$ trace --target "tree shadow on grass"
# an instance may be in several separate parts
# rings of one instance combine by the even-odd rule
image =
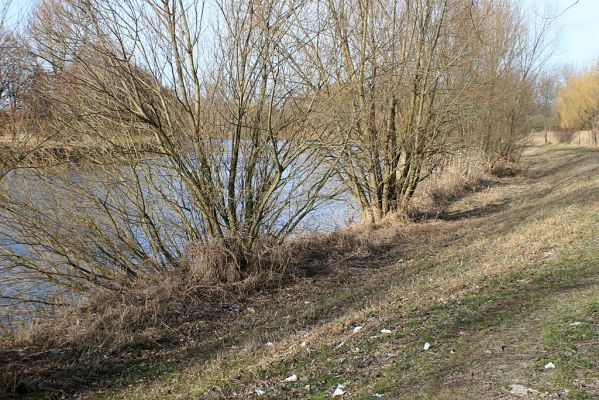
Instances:
[[[417,221],[425,221],[435,219],[446,221],[457,221],[465,219],[483,217],[492,214],[498,213],[507,209],[508,209],[512,201],[512,198],[507,198],[500,201],[491,203],[465,210],[460,210],[450,211],[446,210],[422,212],[423,213],[413,214],[412,218]]]

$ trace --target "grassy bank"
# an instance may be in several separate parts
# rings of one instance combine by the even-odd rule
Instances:
[[[45,337],[39,333],[2,342],[2,357],[16,361],[10,378],[20,397],[38,398],[76,395],[85,398],[139,399],[156,398],[329,398],[337,386],[343,384],[344,398],[474,398],[510,398],[510,385],[518,384],[530,389],[530,395],[569,398],[597,398],[599,391],[599,206],[599,150],[589,148],[533,147],[525,155],[528,173],[511,178],[489,180],[435,212],[436,218],[417,223],[389,221],[371,228],[362,228],[332,243],[335,255],[311,266],[311,273],[278,290],[265,290],[248,295],[216,294],[208,297],[203,287],[192,288],[173,277],[170,287],[162,281],[151,291],[146,286],[114,307],[114,315],[105,317],[95,329],[66,327],[61,332],[70,332],[71,337]],[[122,317],[124,310],[147,316],[138,332],[130,326],[135,317]],[[120,340],[97,334],[114,332],[114,326],[120,327]],[[160,316],[172,312],[172,319],[150,319],[161,306]],[[296,374],[297,382],[286,382],[286,377]],[[119,301],[112,296],[101,301]]]

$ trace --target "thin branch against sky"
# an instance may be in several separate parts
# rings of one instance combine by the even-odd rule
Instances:
[[[534,8],[535,3],[545,6],[550,3],[555,5],[554,11],[538,18],[553,19],[559,28],[559,47],[550,63],[555,66],[569,64],[581,69],[595,62],[599,57],[599,43],[595,38],[599,37],[599,24],[590,20],[599,14],[599,1],[595,0],[512,0],[516,2],[520,2],[526,7]],[[12,3],[7,16],[7,25],[11,27],[22,26],[36,0],[20,0],[7,2]],[[0,0],[1,4],[7,4],[6,0]]]
[[[560,12],[557,15],[553,16],[547,16],[542,18],[549,19],[556,19],[560,17],[566,13],[569,10],[575,6],[580,3],[580,0],[575,0],[575,1]]]

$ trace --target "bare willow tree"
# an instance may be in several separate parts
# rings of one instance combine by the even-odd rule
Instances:
[[[318,41],[305,48],[307,57],[320,73],[322,84],[331,94],[331,107],[337,107],[336,119],[329,123],[335,126],[338,140],[344,144],[340,153],[343,160],[335,170],[359,204],[365,221],[376,221],[388,214],[396,212],[405,213],[419,183],[434,170],[436,157],[447,150],[444,146],[450,133],[459,126],[458,113],[460,96],[469,86],[468,79],[456,79],[463,61],[469,61],[467,51],[476,34],[470,29],[461,32],[455,28],[469,15],[474,5],[471,1],[443,0],[391,1],[378,0],[362,1],[345,1],[323,0],[312,11],[325,21]],[[304,28],[304,32],[315,31],[309,22]]]
[[[11,55],[17,50],[15,37],[9,30],[7,26],[7,17],[11,2],[6,2],[0,8],[0,179],[7,175],[14,163],[11,156],[7,150],[12,144],[15,138],[15,129],[14,125],[18,100],[18,94],[22,82],[20,69],[16,58]]]
[[[48,94],[57,111],[56,127],[68,141],[84,149],[84,162],[68,166],[66,171],[26,171],[11,181],[20,187],[3,205],[3,233],[6,239],[2,255],[4,264],[40,275],[61,285],[79,289],[89,284],[111,286],[126,278],[178,265],[190,244],[219,242],[236,255],[238,273],[225,279],[240,279],[250,267],[243,257],[261,237],[284,238],[331,193],[325,185],[333,167],[322,167],[323,152],[313,143],[324,140],[325,131],[314,122],[313,105],[318,93],[306,91],[289,65],[297,50],[297,44],[287,38],[292,14],[303,5],[297,1],[221,1],[209,2],[174,0],[152,1],[73,0],[42,2],[30,25],[37,55],[46,63],[57,88]]]
[[[42,101],[40,96],[45,89],[46,84],[45,75],[31,51],[21,27],[6,23],[10,2],[7,2],[0,11],[0,179],[6,176],[15,168],[25,163],[30,167],[34,165],[32,156],[41,151],[52,138],[52,134],[44,129],[43,124],[50,114],[49,109]]]
[[[492,169],[499,160],[510,160],[517,156],[518,150],[522,148],[522,139],[529,134],[535,111],[535,88],[543,67],[550,53],[550,34],[551,20],[540,17],[536,19],[527,16],[518,5],[506,0],[482,2],[480,6],[473,10],[473,20],[487,22],[476,24],[478,54],[474,59],[477,65],[470,74],[479,90],[473,93],[470,102],[473,108],[469,114],[468,123],[473,136],[468,141],[473,144],[477,144],[487,160],[488,168]]]
[[[579,73],[573,74],[567,78],[557,92],[555,110],[556,118],[560,128],[566,130],[591,130],[591,144],[597,144],[597,124],[599,120],[599,63],[592,67]]]

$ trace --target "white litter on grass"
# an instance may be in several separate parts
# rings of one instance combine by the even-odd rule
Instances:
[[[285,381],[290,382],[297,382],[298,380],[298,376],[295,374],[294,374],[290,376],[285,379]]]
[[[570,326],[575,327],[582,325],[582,322],[575,321],[577,322],[570,323]]]
[[[260,395],[264,395],[266,392],[265,390],[260,387],[256,387],[255,389],[255,393],[260,396]]]
[[[551,369],[555,368],[555,364],[552,362],[547,363],[544,367],[546,369]]]
[[[430,343],[426,342],[425,343],[423,347],[423,350],[427,350],[430,349],[431,345]]]
[[[380,330],[380,333],[384,334],[388,334],[392,333],[392,331],[388,329],[384,328]]]
[[[376,398],[381,398],[385,396],[385,394],[381,393],[375,393],[374,396]]]
[[[346,393],[345,388],[343,385],[338,385],[333,392],[333,395],[331,396],[335,397],[344,395]]]
[[[269,341],[269,342],[266,343],[267,348],[268,347],[272,347],[273,345],[273,343]]]
[[[359,332],[359,331],[363,329],[363,326],[359,326],[361,325],[354,327],[352,332],[354,333],[354,334]]]
[[[510,389],[510,394],[511,394],[522,397],[523,396],[534,395],[538,395],[539,393],[538,391],[524,386],[519,384],[511,384],[513,385],[509,385]]]
[[[306,347],[307,343],[308,342],[304,341],[302,342],[301,342],[300,346],[302,347]]]
[[[336,346],[336,348],[340,348],[345,345],[345,341],[346,340],[342,341]]]

